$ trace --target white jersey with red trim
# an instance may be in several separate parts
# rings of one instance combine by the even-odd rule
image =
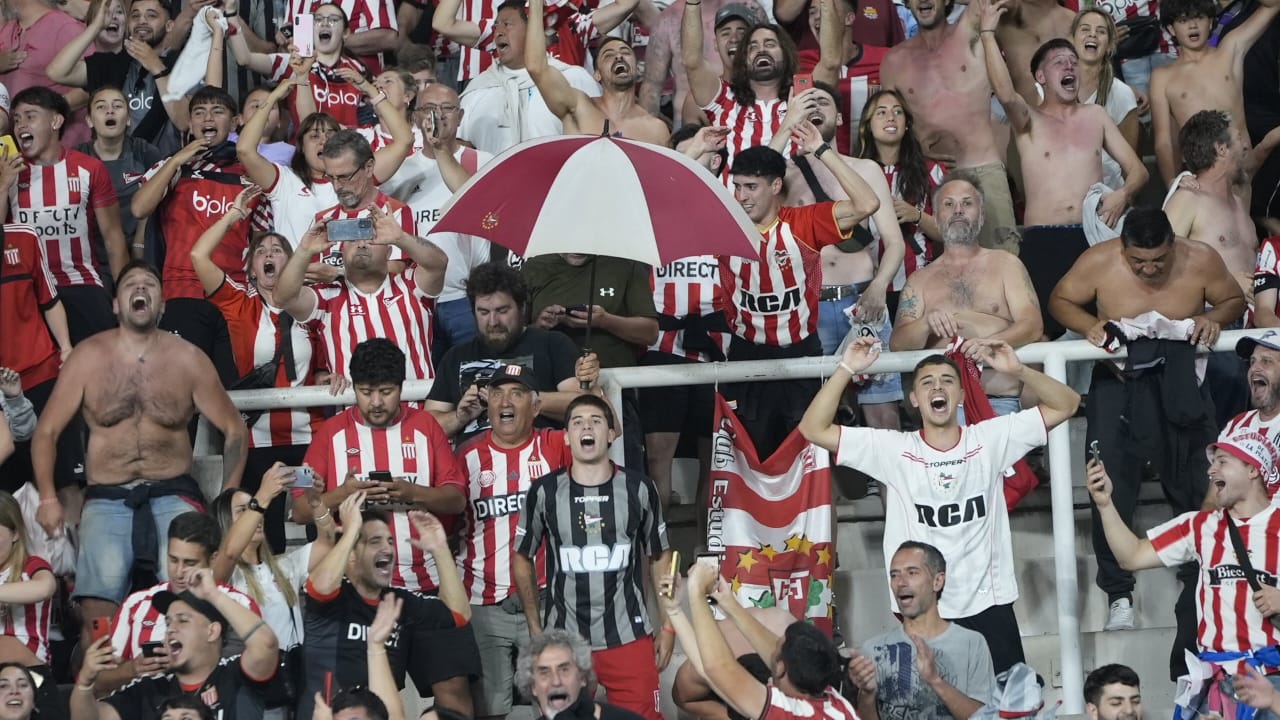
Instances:
[[[375,152],[391,144],[393,140],[391,133],[380,123],[375,125],[357,128],[356,131],[369,142],[372,151]],[[413,125],[412,130],[413,138],[411,152],[419,154],[422,150],[425,142],[420,128]]]
[[[1269,420],[1263,419],[1259,410],[1254,409],[1244,412],[1234,417],[1226,424],[1221,432],[1222,436],[1232,436],[1239,432],[1255,432],[1275,442],[1280,439],[1280,413]],[[1268,496],[1274,498],[1280,488],[1280,468],[1273,468],[1265,478]]]
[[[934,544],[948,560],[948,587],[937,602],[940,614],[947,619],[970,617],[992,606],[1011,603],[1019,597],[1014,571],[1009,518],[1004,499],[1004,470],[1033,448],[1045,445],[1047,433],[1042,414],[1037,407],[963,427],[956,446],[942,450],[929,445],[921,434],[869,428],[841,427],[836,463],[866,473],[885,484],[886,519],[883,545],[886,569],[891,565],[892,555],[903,541],[913,540]],[[891,596],[891,607],[896,608],[896,599]]]
[[[901,223],[900,227],[906,243],[906,251],[903,262],[899,267],[890,284],[889,291],[897,292],[904,288],[907,279],[918,270],[926,266],[933,258],[932,248],[927,237],[917,223]],[[927,177],[928,183],[925,197],[915,204],[922,213],[932,213],[931,202],[932,193],[945,177],[945,167],[938,163],[929,160]],[[885,165],[881,167],[894,199],[902,199],[899,168],[895,165]],[[876,234],[878,239],[873,251],[877,266],[884,251],[884,242]]]
[[[120,606],[111,626],[111,647],[122,660],[128,660],[142,655],[142,643],[163,642],[167,626],[165,616],[152,604],[156,593],[170,589],[170,583],[165,581],[151,587],[131,593]],[[220,589],[241,605],[261,616],[259,606],[252,598],[226,584],[219,584]]]
[[[47,165],[29,163],[24,165],[8,193],[12,222],[33,226],[43,242],[50,270],[58,286],[92,285],[105,286],[95,265],[93,238],[96,228],[95,210],[117,204],[117,196],[108,170],[100,160],[74,150],[64,150],[57,162]]]
[[[12,637],[27,648],[43,663],[50,663],[48,643],[49,631],[53,602],[51,598],[39,602],[22,604],[14,603],[5,603],[0,606],[0,628],[5,636]],[[23,582],[31,580],[39,571],[48,571],[52,577],[53,571],[47,560],[36,556],[29,556],[24,563],[20,576],[16,578],[10,578],[14,568],[6,567],[0,574],[0,586],[10,582]]]
[[[394,424],[380,429],[363,423],[358,409],[353,407],[324,422],[317,432],[304,460],[326,481],[325,491],[335,490],[351,474],[355,480],[367,480],[369,471],[386,471],[413,484],[432,488],[454,487],[465,496],[468,487],[444,432],[431,414],[402,403],[399,418]],[[409,541],[420,537],[405,511],[391,511],[392,523],[391,529],[396,549],[396,564],[392,576],[392,585],[414,591],[429,590],[437,588],[438,575],[433,558]],[[452,530],[453,518],[441,517],[447,532]]]
[[[349,357],[359,343],[372,338],[386,338],[396,343],[405,353],[407,379],[429,379],[435,376],[430,353],[435,299],[418,288],[412,268],[396,276],[388,275],[376,292],[365,294],[345,279],[311,289],[316,295],[316,306],[308,321],[319,321],[323,324],[322,335],[327,348],[330,371],[349,376]]]
[[[770,681],[767,691],[766,704],[760,720],[859,720],[859,716],[851,703],[832,688],[828,687],[820,698],[792,696],[784,693]]]
[[[310,229],[318,214],[338,204],[338,199],[331,183],[325,178],[314,180],[309,188],[288,166],[276,164],[277,181],[270,187],[264,189],[273,214],[275,231],[284,237],[289,242],[292,249],[297,249],[304,234]]]
[[[469,480],[468,498],[458,562],[463,584],[472,605],[499,604],[516,590],[511,570],[513,545],[526,495],[534,480],[570,464],[571,458],[564,430],[534,429],[532,436],[522,447],[510,449],[501,448],[492,441],[492,430],[487,430],[462,445],[456,453]],[[539,548],[535,562],[540,588],[546,585],[545,548]]]
[[[1162,563],[1171,567],[1196,560],[1200,566],[1196,592],[1199,618],[1196,641],[1202,650],[1223,651],[1241,651],[1275,645],[1280,641],[1280,631],[1262,615],[1252,601],[1253,592],[1232,544],[1224,517],[1225,510],[1187,512],[1150,530],[1146,533]],[[1280,514],[1276,505],[1271,505],[1250,519],[1233,518],[1253,567],[1263,584],[1275,587],[1280,573]],[[1234,673],[1245,672],[1245,665],[1227,663],[1222,667]]]
[[[730,171],[734,159],[739,152],[749,148],[768,144],[778,130],[788,107],[785,99],[757,100],[750,107],[740,104],[728,83],[722,82],[721,89],[714,99],[702,108],[711,125],[729,128],[725,149],[729,153],[721,176],[728,186],[730,182]]]
[[[651,278],[655,309],[658,314],[678,318],[709,315],[724,305],[723,291],[719,280],[720,264],[716,256],[704,255],[679,259],[662,266],[653,267]],[[684,346],[684,329],[676,330],[660,330],[657,340],[648,349],[662,352],[693,360],[710,361],[710,357],[705,353],[687,350]],[[724,333],[711,333],[713,340],[719,340]]]

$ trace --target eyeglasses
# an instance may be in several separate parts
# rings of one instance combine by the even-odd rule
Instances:
[[[419,106],[419,110],[429,113],[450,114],[458,110],[460,106],[452,104],[441,105],[437,104],[427,104]]]
[[[335,26],[344,24],[344,18],[339,15],[314,15],[314,23],[317,25],[327,26],[331,25]]]
[[[356,175],[362,172],[365,168],[362,167],[344,175],[334,175],[325,173],[321,176],[334,183],[343,184],[350,182]]]

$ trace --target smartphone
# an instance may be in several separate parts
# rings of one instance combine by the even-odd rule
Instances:
[[[392,474],[388,471],[382,470],[376,470],[368,472],[367,480],[374,482],[383,482],[388,483],[393,482]]]
[[[1092,440],[1089,445],[1089,451],[1092,457],[1095,462],[1101,463],[1101,459],[1099,445],[1099,440]]]
[[[438,111],[433,110],[430,112],[431,128],[431,134],[433,138],[439,138],[441,119]]]
[[[303,466],[297,466],[293,467],[286,467],[285,470],[292,470],[294,480],[291,484],[291,488],[311,488],[315,486],[315,478],[312,468]]]
[[[96,642],[110,633],[110,619],[105,617],[96,617],[91,619],[90,627],[91,631],[91,641]]]
[[[152,641],[150,642],[144,642],[140,643],[141,650],[144,657],[154,657],[159,655],[159,651],[163,644],[161,641]]]
[[[580,304],[572,306],[566,308],[566,312],[586,312],[588,307],[584,304]]]
[[[793,76],[793,84],[792,88],[794,93],[796,94],[813,87],[813,78],[812,74],[804,73],[806,74],[797,74]]]
[[[695,556],[695,562],[699,564],[704,564],[718,571],[721,567],[723,559],[723,555],[719,553],[701,552]]]
[[[665,597],[671,598],[674,596],[676,580],[679,570],[680,554],[678,550],[673,550],[671,563],[668,575],[673,579],[671,584]]]
[[[300,57],[308,58],[314,56],[314,16],[310,13],[297,15],[293,24],[293,41],[295,50]]]
[[[328,240],[332,242],[351,242],[368,241],[374,238],[373,222],[371,218],[353,218],[355,219],[332,220],[326,225]]]
[[[0,157],[6,158],[13,157],[19,154],[14,140],[11,135],[6,134],[0,137]]]

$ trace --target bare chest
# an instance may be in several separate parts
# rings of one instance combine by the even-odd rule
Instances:
[[[91,423],[97,427],[109,428],[125,423],[137,423],[144,420],[166,428],[180,428],[188,422],[193,413],[190,389],[182,393],[183,384],[180,371],[164,368],[160,357],[139,361],[136,357],[116,361],[99,375],[98,384],[86,390],[84,411]]]
[[[1231,113],[1234,120],[1240,120],[1242,101],[1241,81],[1225,59],[1211,58],[1174,71],[1169,77],[1165,93],[1176,124],[1179,128],[1195,113],[1205,109],[1224,109]]]
[[[970,113],[980,106],[989,107],[990,85],[982,60],[975,55],[966,38],[958,32],[952,34],[944,44],[933,51],[922,45],[903,49],[897,67],[899,78],[898,83],[916,114],[922,121],[930,125],[946,126],[948,119]]]
[[[947,270],[934,275],[924,288],[926,310],[957,311],[965,310],[994,316],[1007,316],[1008,310],[1001,281],[984,265],[967,267],[957,271]]]

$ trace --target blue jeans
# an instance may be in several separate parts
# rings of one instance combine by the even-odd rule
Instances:
[[[1149,56],[1125,60],[1122,61],[1122,69],[1123,81],[1135,90],[1149,95],[1150,78],[1153,71],[1157,68],[1174,62],[1177,58],[1176,53],[1171,52],[1167,54],[1158,51]]]
[[[95,598],[120,603],[129,593],[134,557],[132,544],[133,526],[133,510],[129,509],[122,500],[93,499],[86,502],[83,509],[80,530],[81,542],[77,559],[75,596]],[[167,580],[167,539],[170,522],[179,514],[200,509],[182,497],[177,495],[158,497],[150,500],[160,546],[160,557],[155,559],[160,580]]]
[[[853,327],[847,311],[856,304],[858,297],[854,295],[845,297],[838,300],[820,301],[818,306],[819,314],[818,334],[822,345],[824,355],[834,355],[838,350]],[[865,405],[897,402],[903,400],[903,393],[900,373],[889,373],[862,385],[857,394],[859,404]],[[886,351],[888,339],[892,331],[891,324],[886,317],[885,323],[877,330],[877,335],[885,344]]]
[[[990,397],[988,398],[996,417],[1000,417],[1021,411],[1020,397]],[[959,424],[963,426],[967,424],[963,404],[957,410],[957,417]]]

